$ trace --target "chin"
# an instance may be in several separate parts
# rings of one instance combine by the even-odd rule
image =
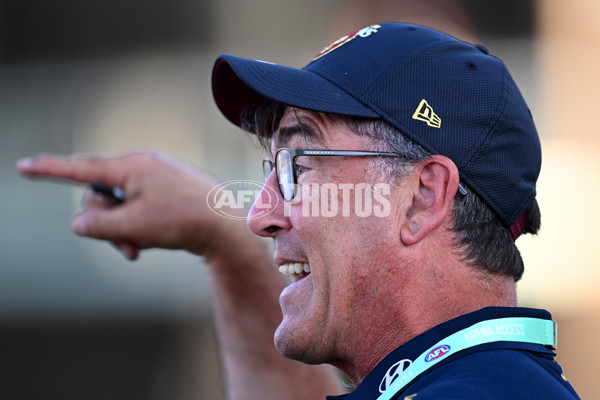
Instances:
[[[274,341],[276,349],[282,356],[307,364],[318,364],[323,362],[316,352],[316,347],[310,343],[310,339],[304,331],[287,327],[283,321],[277,329],[274,336]]]

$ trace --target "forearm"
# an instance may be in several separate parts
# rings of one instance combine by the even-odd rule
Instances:
[[[285,282],[277,271],[268,248],[262,240],[246,230],[246,234],[239,232],[240,241],[218,255],[207,254],[207,259],[212,273],[214,318],[224,369],[229,400],[266,399],[323,399],[328,394],[339,394],[341,391],[338,378],[329,366],[310,366],[283,357],[276,351],[273,341],[273,335],[282,318],[278,298]]]

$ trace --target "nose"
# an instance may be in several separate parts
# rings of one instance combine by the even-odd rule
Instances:
[[[284,215],[284,201],[279,190],[275,171],[272,171],[269,176],[251,208],[248,214],[247,225],[252,232],[260,236],[267,237],[274,237],[281,230],[287,230],[291,229],[291,223],[288,217]]]

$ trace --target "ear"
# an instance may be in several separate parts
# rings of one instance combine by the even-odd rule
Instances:
[[[407,210],[405,219],[400,232],[402,242],[406,245],[416,244],[441,225],[452,210],[452,204],[458,188],[459,180],[459,174],[456,165],[447,157],[440,155],[433,155],[417,165],[412,174],[412,184],[407,186],[407,190],[412,190],[412,203]]]

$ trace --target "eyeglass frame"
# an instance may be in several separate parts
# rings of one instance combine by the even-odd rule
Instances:
[[[296,187],[298,184],[297,180],[295,159],[299,156],[357,156],[361,157],[372,156],[403,157],[403,155],[398,153],[386,152],[351,150],[327,150],[305,149],[279,148],[276,153],[274,162],[266,157],[262,162],[264,176],[266,181],[274,169],[276,173],[278,187],[284,201],[291,202],[297,195]],[[281,152],[288,154],[290,160],[292,183],[286,183],[292,187],[292,194],[286,196],[286,188],[280,178],[278,158]]]

